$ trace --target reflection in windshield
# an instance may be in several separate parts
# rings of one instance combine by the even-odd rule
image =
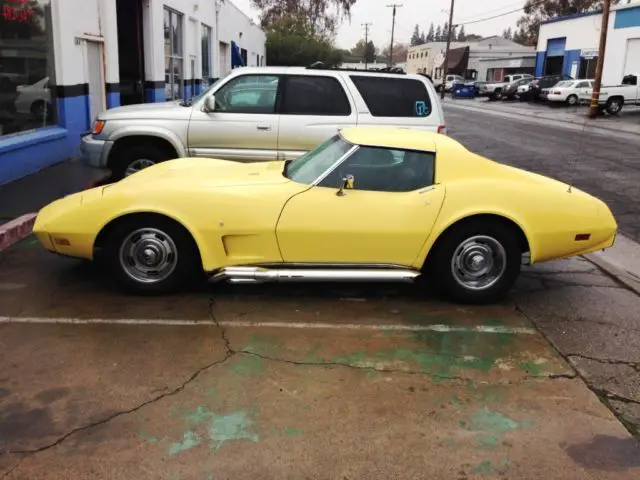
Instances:
[[[309,152],[290,163],[286,168],[285,175],[292,180],[298,183],[305,184],[311,184],[323,173],[331,167],[334,163],[348,152],[354,146],[337,135],[327,140],[314,150]]]
[[[212,89],[213,89],[219,85],[221,81],[225,79],[231,72],[228,72],[228,73],[224,75],[218,79],[205,90],[202,91],[202,92],[183,103],[189,106],[198,101],[206,95],[212,91]]]

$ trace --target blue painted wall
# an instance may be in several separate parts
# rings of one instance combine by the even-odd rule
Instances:
[[[190,79],[189,81],[188,79],[186,84],[184,84],[183,94],[183,98],[188,99],[189,99],[193,96],[192,93],[192,87]]]
[[[573,62],[578,61],[578,68],[574,77],[576,79],[579,75],[580,70],[581,50],[566,50],[563,63],[563,68],[562,72],[563,74],[571,76],[571,67]]]
[[[614,25],[614,29],[619,29],[636,27],[640,27],[640,7],[635,7],[616,11]]]
[[[145,103],[155,103],[162,102],[166,101],[166,96],[164,86],[163,88],[145,89]]]
[[[107,108],[113,108],[117,107],[121,105],[120,100],[120,93],[118,92],[109,92],[108,94],[107,92],[106,104]]]
[[[536,54],[535,69],[534,74],[537,78],[543,76],[544,70],[544,66],[546,58],[546,51],[541,51],[543,52],[537,52]]]

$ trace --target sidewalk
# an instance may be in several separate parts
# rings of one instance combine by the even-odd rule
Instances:
[[[53,201],[66,195],[80,191],[105,177],[105,171],[88,167],[76,160],[70,160],[53,166],[13,182],[0,186],[0,251],[30,234],[35,215],[42,207]]]
[[[551,105],[543,103],[531,103],[516,101],[505,101],[493,102],[483,98],[469,99],[453,99],[446,96],[442,104],[446,107],[479,112],[486,114],[507,117],[515,117],[528,120],[548,120],[561,123],[582,126],[591,130],[600,130],[600,133],[614,132],[640,136],[640,108],[626,107],[618,116],[600,116],[594,120],[587,117],[587,106],[570,107],[563,105]]]

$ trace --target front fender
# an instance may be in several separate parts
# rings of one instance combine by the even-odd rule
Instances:
[[[114,142],[122,138],[134,136],[153,136],[168,141],[176,151],[179,157],[187,157],[187,149],[184,143],[176,133],[168,129],[160,127],[147,125],[143,126],[134,125],[136,126],[125,126],[117,128],[107,136],[107,140]]]

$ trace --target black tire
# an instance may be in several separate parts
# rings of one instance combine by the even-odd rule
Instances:
[[[171,155],[168,151],[157,145],[149,143],[143,143],[138,145],[134,145],[130,147],[124,147],[112,153],[115,158],[110,162],[114,180],[120,180],[131,174],[128,170],[131,166],[144,161],[148,161],[148,167],[170,159]]]
[[[200,258],[196,243],[186,229],[172,220],[164,217],[153,215],[139,215],[122,221],[108,234],[100,259],[100,264],[107,267],[115,280],[126,290],[132,293],[148,295],[154,295],[175,292],[192,284],[200,275],[201,271]],[[153,235],[152,241],[165,242],[169,239],[175,247],[175,254],[173,258],[173,270],[164,278],[154,281],[145,282],[135,278],[135,274],[127,273],[134,270],[134,265],[133,255],[128,256],[129,271],[125,268],[121,253],[124,244],[131,245],[129,238],[136,232],[147,229],[145,235],[148,240]],[[139,243],[145,239],[141,238],[138,243],[141,249],[144,244]]]
[[[570,106],[575,106],[579,104],[579,99],[577,95],[573,94],[567,98],[567,104]]]
[[[610,98],[607,102],[606,107],[606,111],[611,115],[615,115],[619,114],[622,110],[624,105],[624,100],[619,97]]]
[[[497,221],[491,221],[469,220],[453,226],[440,237],[428,257],[426,267],[427,281],[431,282],[441,295],[455,302],[470,304],[482,304],[495,302],[503,297],[512,287],[519,276],[522,259],[522,253],[517,232],[509,226]],[[473,289],[465,287],[455,277],[453,271],[453,263],[456,252],[466,241],[479,236],[489,237],[501,245],[504,250],[504,257],[505,263],[503,272],[495,282],[483,289]]]

